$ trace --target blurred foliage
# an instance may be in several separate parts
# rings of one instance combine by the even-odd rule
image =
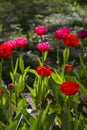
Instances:
[[[0,0],[0,13],[1,19],[0,17],[0,22],[4,27],[5,25],[5,27],[8,31],[10,27],[11,28],[11,24],[20,24],[21,28],[23,28],[23,31],[27,31],[34,26],[35,23],[37,25],[40,21],[41,18],[42,20],[44,16],[49,16],[47,15],[55,13],[72,14],[74,12],[76,12],[83,16],[84,18],[86,14],[86,7],[85,10],[82,6],[82,4],[86,6],[86,0],[83,1],[85,2],[83,2],[80,0],[65,0],[67,1],[61,0],[38,0],[40,1],[36,0],[13,0],[15,1],[11,0]]]

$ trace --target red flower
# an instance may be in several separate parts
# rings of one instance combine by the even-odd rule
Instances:
[[[42,76],[46,76],[47,77],[51,75],[52,71],[50,68],[43,66],[37,66],[36,70],[39,75]]]
[[[43,43],[38,43],[37,45],[37,49],[42,52],[48,51],[50,48],[50,46],[48,42],[41,42]]]
[[[68,64],[65,65],[65,70],[72,71],[74,68],[72,65]]]
[[[79,91],[79,85],[75,83],[72,81],[66,81],[68,82],[63,82],[60,88],[61,91],[66,95],[71,96],[75,94]]]
[[[4,94],[4,91],[0,86],[0,96],[1,98]]]
[[[71,30],[68,28],[64,27],[62,28],[61,28],[55,32],[55,35],[57,39],[63,39],[63,36],[68,33],[70,33]]]
[[[42,35],[46,34],[47,29],[46,28],[45,26],[37,26],[39,27],[35,27],[35,33],[38,35]]]
[[[15,41],[17,46],[21,48],[24,47],[27,43],[28,42],[27,38],[25,38],[19,37],[21,38],[17,38]]]
[[[10,46],[3,44],[1,45],[0,46],[0,57],[5,58],[9,57],[11,55],[12,51]]]
[[[78,46],[79,42],[78,38],[74,35],[72,34],[65,34],[63,38],[64,44],[67,46],[74,47]]]
[[[87,37],[87,30],[79,30],[77,33],[79,37],[83,39]]]

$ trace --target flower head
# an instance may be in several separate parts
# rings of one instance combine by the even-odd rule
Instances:
[[[47,77],[51,75],[52,74],[52,70],[50,68],[43,66],[37,66],[36,71],[40,76],[44,76]]]
[[[7,89],[12,92],[15,90],[15,87],[13,83],[9,83],[11,84],[8,84],[8,88]]]
[[[67,46],[74,47],[78,46],[78,45],[80,42],[78,38],[74,35],[72,34],[65,34],[63,38],[64,44]]]
[[[68,28],[64,27],[62,28],[61,28],[55,32],[55,35],[57,39],[63,39],[63,36],[66,34],[70,33],[71,30]]]
[[[5,44],[1,44],[0,47],[0,57],[5,58],[9,57],[10,56],[12,52],[11,47]]]
[[[21,38],[17,38],[15,41],[17,46],[21,48],[25,46],[27,44],[28,40],[29,39],[25,38],[19,37]]]
[[[68,82],[63,82],[60,88],[61,91],[66,95],[71,96],[76,94],[79,90],[79,85],[77,84],[72,81],[66,81]]]
[[[47,29],[46,28],[45,26],[38,26],[36,27],[35,28],[35,33],[38,35],[42,35],[46,34]]]
[[[1,98],[4,94],[4,92],[3,88],[0,87],[0,96]]]
[[[43,43],[38,43],[37,45],[37,49],[42,52],[48,51],[50,48],[50,46],[48,42],[41,42]]]
[[[87,30],[79,30],[77,33],[80,38],[83,39],[87,37]]]
[[[16,42],[11,40],[9,41],[4,42],[4,45],[6,45],[12,49],[13,50],[16,46]]]
[[[72,65],[68,64],[65,65],[65,70],[72,71],[74,68]]]

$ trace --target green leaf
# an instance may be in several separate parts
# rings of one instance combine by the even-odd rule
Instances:
[[[15,120],[16,121],[17,121],[16,127],[15,130],[18,130],[20,123],[22,122],[23,116],[22,112],[21,111],[16,115]]]
[[[54,73],[52,73],[51,76],[53,80],[54,80],[56,84],[61,84],[63,81],[63,77],[56,72]]]
[[[37,58],[38,61],[40,66],[44,65],[43,64],[40,59],[41,58]]]
[[[32,69],[29,69],[29,72],[34,74],[35,75],[39,78],[40,77],[37,73],[36,70]]]
[[[19,96],[19,94],[23,91],[25,86],[25,82],[24,79],[22,79],[20,80],[19,78],[19,82],[15,85],[16,90],[16,94],[18,98]]]
[[[46,53],[45,51],[43,57],[44,59],[44,63],[46,61],[48,52],[47,50]]]
[[[21,101],[18,102],[18,107],[21,108],[23,107],[24,108],[28,107],[27,106],[26,98],[25,97],[21,97],[23,98],[19,100]]]
[[[27,124],[32,125],[35,119],[24,109],[22,109],[22,113],[24,117],[25,121],[26,119]]]
[[[1,120],[4,124],[7,120],[8,122],[8,114],[7,110],[4,105],[3,106],[0,102],[0,113],[1,111],[0,116],[0,122]]]
[[[73,77],[73,79],[78,85],[79,83],[80,89],[80,90],[83,94],[84,92],[84,94],[86,97],[87,99],[87,90],[85,86],[80,83],[77,79]]]
[[[63,115],[62,118],[62,125],[61,130],[73,130],[73,124],[72,119],[69,108],[68,107],[64,107],[64,110],[62,114]]]
[[[36,94],[33,88],[28,85],[26,85],[26,86],[31,93],[33,97],[36,97]]]
[[[84,70],[85,70],[85,65],[83,61],[82,55],[80,54],[79,53],[80,61],[81,65]]]
[[[49,105],[47,105],[45,110],[43,111],[42,118],[41,118],[43,126],[44,126],[44,122],[45,120],[49,109],[50,103],[47,104]]]
[[[12,81],[13,84],[14,82],[14,77],[12,72],[10,72],[10,77]]]
[[[41,111],[39,115],[34,121],[31,125],[30,129],[28,130],[43,130],[42,124],[41,123],[42,111]]]
[[[15,121],[10,123],[10,124],[7,130],[18,130],[17,127],[18,121],[17,120]]]
[[[53,124],[54,121],[57,114],[57,112],[55,112],[51,113],[51,114],[47,116],[46,120],[44,122],[44,127],[43,125],[44,129],[45,130],[50,130],[50,128]]]
[[[19,60],[19,67],[22,74],[24,71],[24,61],[22,55],[20,55]]]
[[[18,63],[19,59],[17,58],[14,70],[14,77],[16,75],[18,67]]]
[[[0,123],[0,130],[8,130],[7,126],[5,125],[1,122]]]
[[[68,60],[70,52],[68,47],[65,47],[63,54],[64,65],[68,63]]]

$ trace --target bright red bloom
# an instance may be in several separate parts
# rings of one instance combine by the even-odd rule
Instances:
[[[79,30],[77,33],[80,38],[83,39],[87,37],[87,30]]]
[[[4,91],[0,86],[0,96],[1,98],[4,94]]]
[[[43,43],[38,43],[37,45],[37,49],[42,52],[48,51],[50,48],[50,46],[48,42],[41,42]]]
[[[17,46],[15,41],[9,40],[11,41],[8,41],[4,42],[4,45],[6,45],[12,49],[12,50]]]
[[[72,65],[68,64],[65,65],[65,70],[72,71],[74,68]]]
[[[77,93],[78,91],[79,93],[79,85],[77,84],[72,81],[66,81],[68,82],[63,82],[60,88],[61,91],[66,95],[71,96]]]
[[[9,57],[10,56],[12,52],[11,47],[7,46],[9,45],[1,44],[0,47],[0,57],[5,58]]]
[[[62,28],[61,28],[55,32],[55,35],[57,39],[63,39],[63,36],[66,34],[70,33],[71,30],[68,28],[64,27]]]
[[[45,26],[37,26],[39,27],[35,27],[35,33],[38,35],[42,35],[46,34],[47,29],[46,28]]]
[[[28,40],[29,39],[25,38],[19,37],[21,38],[17,38],[15,41],[17,46],[21,48],[25,46],[27,44]]]
[[[46,76],[47,77],[51,75],[52,71],[50,68],[43,66],[37,66],[36,71],[40,76]]]
[[[67,46],[74,47],[78,46],[78,45],[80,42],[78,38],[74,35],[72,34],[65,34],[63,38],[64,44]]]

